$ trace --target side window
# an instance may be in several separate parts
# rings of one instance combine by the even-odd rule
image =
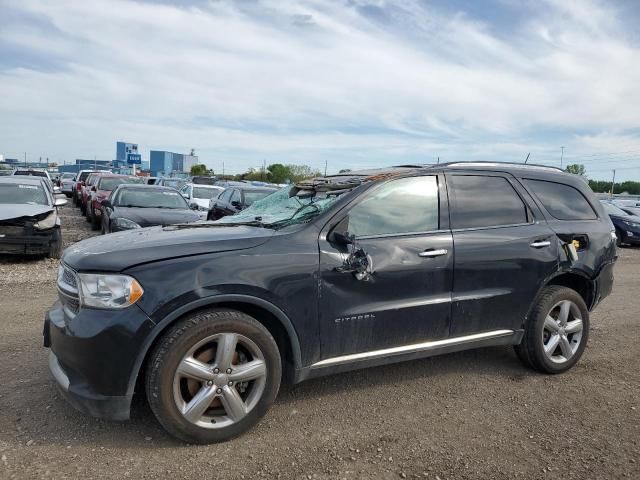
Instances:
[[[580,191],[568,185],[552,182],[539,180],[525,179],[525,183],[533,192],[549,213],[555,218],[561,220],[592,220],[598,218],[590,204]]]
[[[223,191],[220,198],[225,202],[230,202],[230,198],[232,193],[232,190],[231,189],[227,189]]]
[[[231,196],[230,202],[240,202],[241,198],[240,191],[236,189],[234,189]]]
[[[451,221],[453,229],[490,227],[495,226],[522,224],[528,222],[528,213],[527,208],[511,184],[503,177],[472,175],[450,175],[447,180],[451,192],[449,199],[453,199],[451,207]]]
[[[354,207],[349,213],[349,222],[348,231],[358,237],[387,234],[401,234],[439,230],[439,213],[438,184],[436,176],[422,176],[392,180],[370,193],[365,193],[365,199]]]

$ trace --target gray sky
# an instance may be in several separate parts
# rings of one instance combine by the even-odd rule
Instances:
[[[493,1],[343,0],[212,1],[162,2],[2,0],[0,6],[0,152],[9,157],[46,157],[59,162],[82,158],[114,158],[117,139],[140,144],[145,160],[151,148],[186,152],[192,147],[209,166],[219,171],[224,160],[227,172],[239,172],[263,162],[306,163],[323,170],[326,159],[330,170],[420,162],[475,160],[521,161],[531,152],[530,162],[560,165],[561,146],[565,146],[564,163],[584,162],[590,178],[609,178],[614,167],[620,179],[640,179],[640,1],[599,2],[593,0]]]

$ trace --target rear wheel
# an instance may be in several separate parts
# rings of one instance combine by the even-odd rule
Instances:
[[[169,433],[185,441],[195,443],[210,443],[224,441],[245,432],[258,422],[275,400],[281,380],[281,359],[275,340],[264,326],[246,314],[231,310],[210,310],[193,314],[173,327],[161,340],[151,356],[146,378],[147,398],[156,417]]]
[[[589,314],[587,306],[581,296],[575,291],[569,288],[561,286],[550,286],[544,288],[525,326],[525,333],[521,344],[515,347],[517,354],[524,364],[541,372],[555,374],[567,371],[579,360],[587,344],[589,328]]]

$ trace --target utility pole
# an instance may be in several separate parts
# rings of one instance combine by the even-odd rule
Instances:
[[[24,152],[24,167],[27,167],[27,154],[28,153]]]
[[[562,146],[561,147],[561,157],[560,161],[561,165],[560,166],[561,170],[563,167],[563,158],[564,148],[566,147]]]
[[[614,193],[615,177],[616,171],[617,170],[613,169],[613,173],[612,184],[610,194],[610,198],[612,198]]]
[[[224,180],[225,172],[225,163],[223,159],[222,164],[222,177]]]
[[[529,152],[526,157],[524,164],[527,164],[528,160],[530,156],[530,152]]]
[[[441,163],[440,162],[440,159],[438,155],[437,160],[437,164]]]
[[[326,178],[327,174],[327,162],[328,162],[326,158],[325,160],[325,166],[324,175]]]
[[[263,159],[263,164],[261,178],[263,182],[265,178],[266,168],[266,161],[267,160]]]

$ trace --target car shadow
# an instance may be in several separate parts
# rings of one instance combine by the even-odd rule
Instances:
[[[522,366],[511,347],[489,347],[359,370],[313,379],[294,385],[283,385],[273,408],[287,407],[306,398],[320,398],[348,392],[353,395],[381,386],[415,382],[428,382],[433,379],[451,376],[459,384],[460,375],[472,377],[482,376],[491,377],[503,377],[505,382],[523,381],[538,374]],[[69,423],[66,428],[72,431],[80,429],[90,436],[89,441],[99,447],[108,448],[165,448],[188,447],[189,445],[170,437],[162,428],[154,416],[143,394],[136,394],[132,403],[131,418],[129,422],[114,422],[96,419],[76,411],[59,396],[54,402],[56,410],[64,413],[63,418],[58,420]],[[259,425],[246,435],[255,435],[260,436],[264,434]],[[53,436],[49,440],[41,443],[67,443]]]

